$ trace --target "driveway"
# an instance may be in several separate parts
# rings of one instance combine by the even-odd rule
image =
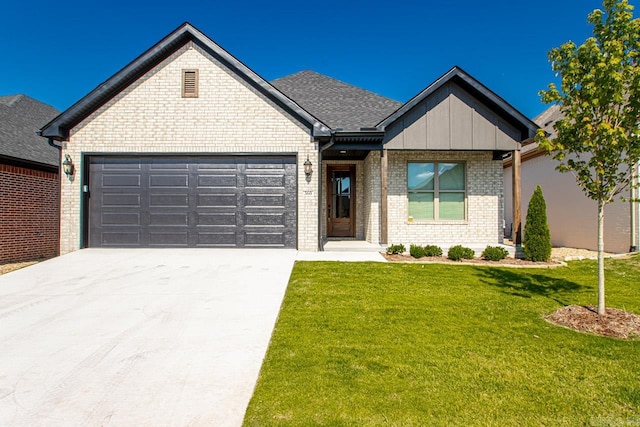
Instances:
[[[121,426],[240,426],[260,369],[296,255],[296,250],[145,249],[125,250],[86,249],[0,276],[0,426],[108,425]]]

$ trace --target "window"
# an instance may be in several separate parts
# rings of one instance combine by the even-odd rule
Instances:
[[[182,98],[198,98],[198,70],[182,70]]]
[[[427,163],[408,163],[408,188],[409,216],[417,220],[465,220],[465,202],[466,190],[465,167],[464,163],[448,163],[431,162]]]

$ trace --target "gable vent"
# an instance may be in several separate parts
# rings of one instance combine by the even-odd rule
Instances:
[[[193,98],[198,97],[198,70],[190,69],[192,70],[182,70],[182,98]]]

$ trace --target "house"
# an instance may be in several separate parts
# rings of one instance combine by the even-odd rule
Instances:
[[[523,145],[521,152],[521,196],[523,212],[522,217],[524,224],[528,203],[537,185],[541,186],[546,201],[548,222],[553,246],[582,248],[597,251],[597,203],[585,196],[571,173],[561,173],[555,170],[557,162],[540,150],[535,142],[530,141]],[[636,202],[624,202],[619,199],[605,207],[605,250],[614,253],[624,253],[637,250],[639,237],[638,219],[640,215],[640,205]],[[512,215],[511,203],[512,191],[512,180],[511,157],[504,160],[504,179],[506,199],[505,214],[507,229],[511,229]],[[552,125],[560,118],[559,106],[553,105],[534,119],[553,138],[556,132]],[[622,194],[629,201],[632,197],[630,190]]]
[[[404,105],[308,70],[269,83],[190,24],[185,23],[42,128],[40,134],[59,146],[76,170],[61,181],[61,253],[88,247],[280,247],[311,251],[321,250],[327,239],[360,239],[372,243],[497,244],[502,242],[503,208],[502,155],[520,148],[520,142],[534,135],[536,125],[460,68],[455,67]]]
[[[24,95],[0,96],[0,263],[25,261],[56,256],[59,248],[59,181],[58,176],[59,150],[47,144],[47,140],[36,135],[36,130],[59,114],[55,108]]]

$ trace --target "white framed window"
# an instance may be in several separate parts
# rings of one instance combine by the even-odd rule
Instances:
[[[416,220],[466,220],[466,168],[464,162],[408,162],[407,167],[407,185],[409,208],[409,216]]]

